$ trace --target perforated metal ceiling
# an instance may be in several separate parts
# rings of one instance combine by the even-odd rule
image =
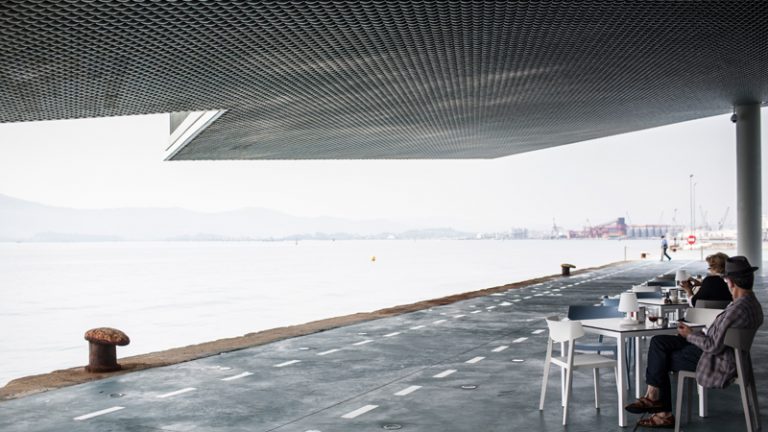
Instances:
[[[89,1],[4,1],[0,5],[0,121],[7,122],[219,109],[229,110],[179,153],[174,159],[436,158],[479,158],[496,157],[729,112],[733,103],[768,100],[768,1],[617,1],[447,2],[435,1],[281,2],[93,0]]]

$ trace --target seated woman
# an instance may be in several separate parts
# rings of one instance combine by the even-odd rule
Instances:
[[[702,281],[692,278],[681,282],[681,286],[687,294],[689,304],[694,308],[697,300],[701,300],[732,301],[733,299],[724,280],[721,278],[725,271],[725,265],[728,258],[726,254],[720,252],[706,257],[706,261],[708,264],[708,274]],[[693,287],[700,286],[695,295],[693,292]]]

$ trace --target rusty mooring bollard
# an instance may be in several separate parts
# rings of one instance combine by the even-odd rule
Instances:
[[[561,264],[562,277],[563,276],[570,276],[570,270],[571,268],[575,268],[576,266],[572,264]]]
[[[113,328],[103,327],[101,328],[95,328],[87,331],[84,337],[89,343],[89,363],[85,369],[89,372],[108,372],[120,370],[121,366],[117,363],[116,356],[116,345],[124,346],[130,343],[129,337],[121,331]]]

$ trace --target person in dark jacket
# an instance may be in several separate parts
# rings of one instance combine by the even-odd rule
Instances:
[[[701,282],[692,277],[686,281],[682,281],[680,286],[687,294],[690,305],[694,308],[697,300],[707,300],[726,301],[731,302],[733,299],[726,283],[722,278],[725,272],[725,265],[728,258],[726,254],[720,252],[706,257],[706,261],[708,265],[708,274]],[[693,288],[699,285],[699,288],[694,295]]]

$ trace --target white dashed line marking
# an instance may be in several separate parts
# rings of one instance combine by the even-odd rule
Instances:
[[[486,358],[482,356],[478,356],[466,361],[465,363],[470,364],[474,364],[479,362]]]
[[[340,417],[347,419],[352,419],[357,417],[378,407],[378,405],[367,405],[358,409],[343,415]]]
[[[413,330],[417,330],[425,327],[425,325],[419,325],[417,326],[412,327],[409,329]]]
[[[197,388],[189,387],[190,388],[186,388],[179,390],[160,395],[157,396],[157,398],[166,398],[186,393],[197,390],[195,389]]]
[[[116,406],[110,408],[94,412],[73,418],[73,420],[78,421],[86,420],[91,418],[110,413],[124,409],[125,408],[120,406]]]
[[[496,306],[490,306],[486,307],[486,309],[491,310],[496,308]]]
[[[507,346],[500,346],[492,350],[492,352],[499,352],[503,351],[509,347]]]
[[[243,373],[225,378],[220,379],[223,381],[229,381],[234,380],[252,375],[254,374],[250,372],[243,372]]]
[[[365,340],[358,342],[357,342],[352,345],[357,346],[362,345],[373,342],[373,340],[367,339],[369,340]]]
[[[512,343],[520,343],[528,339],[527,337],[521,337],[512,341]]]
[[[325,355],[340,351],[340,349],[331,349],[326,351],[318,353],[316,354],[319,356],[325,356]]]
[[[452,318],[456,318],[455,319],[461,318],[467,316],[465,315],[461,314],[463,315],[457,315]]]
[[[476,311],[472,311],[471,314],[481,313],[483,311],[479,310],[474,310]]]
[[[384,337],[391,337],[396,336],[402,333],[400,332],[392,332],[394,333],[390,333],[383,336]]]
[[[433,323],[435,324],[439,324],[444,322],[447,320],[438,320]]]
[[[546,330],[542,329],[537,329],[532,332],[532,334],[537,334],[537,335],[542,333]]]
[[[524,299],[530,299],[533,297],[531,296],[525,296]]]
[[[443,378],[448,376],[458,371],[457,370],[451,369],[450,369],[439,373],[433,376],[433,378]]]
[[[278,364],[274,365],[274,367],[279,368],[294,364],[301,362],[301,360],[291,360]]]
[[[415,385],[406,388],[402,390],[395,393],[394,394],[394,395],[399,396],[404,396],[409,394],[423,387]]]

